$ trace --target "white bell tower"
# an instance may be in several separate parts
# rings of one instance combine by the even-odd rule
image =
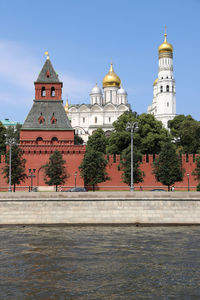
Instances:
[[[176,115],[176,93],[175,82],[173,72],[173,46],[167,42],[167,35],[165,29],[165,35],[164,42],[159,46],[158,50],[159,54],[158,73],[158,78],[154,82],[153,100],[152,105],[148,107],[148,113],[154,114],[156,118],[162,122],[165,128],[168,128],[168,121],[173,119]]]

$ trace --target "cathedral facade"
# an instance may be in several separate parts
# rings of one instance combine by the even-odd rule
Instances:
[[[173,73],[173,47],[167,40],[167,36],[166,31],[164,41],[159,47],[158,50],[159,57],[158,68],[158,76],[153,85],[153,98],[152,105],[149,106],[147,113],[153,114],[157,120],[161,121],[164,127],[168,129],[168,121],[173,119],[176,115],[176,92],[175,81]]]
[[[93,132],[99,128],[102,128],[107,135],[109,135],[113,129],[113,122],[117,120],[118,117],[126,111],[130,110],[127,99],[127,94],[126,90],[122,87],[120,79],[114,71],[112,63],[110,69],[108,73],[104,78],[102,83],[103,87],[103,93],[101,88],[96,84],[91,91],[90,96],[90,104],[70,105],[69,107],[67,102],[65,108],[68,117],[71,121],[71,125],[74,130],[75,128],[75,133],[79,135],[87,143],[88,138]]]

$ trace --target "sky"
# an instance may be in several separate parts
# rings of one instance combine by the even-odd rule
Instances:
[[[46,59],[44,52],[48,50],[53,67],[59,75],[59,79],[63,82],[63,99],[65,104],[67,97],[70,104],[89,103],[89,94],[96,82],[101,88],[103,78],[109,70],[110,63],[112,60],[114,70],[120,78],[124,87],[128,93],[128,101],[132,109],[140,114],[147,111],[148,105],[152,104],[153,88],[153,81],[157,78],[158,68],[158,47],[164,40],[165,23],[167,27],[167,40],[174,46],[174,75],[176,82],[176,96],[177,114],[192,115],[196,120],[200,120],[200,93],[198,89],[200,85],[200,0],[170,0],[166,1],[148,0],[100,0],[28,0],[0,0],[0,121],[6,118],[23,123],[33,103],[34,95],[34,83]]]

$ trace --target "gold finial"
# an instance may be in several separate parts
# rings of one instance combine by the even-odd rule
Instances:
[[[45,55],[47,56],[46,59],[49,59],[49,55],[48,51],[45,51]]]
[[[167,39],[166,26],[165,24],[165,32],[164,37],[165,35],[165,40],[164,40],[166,43]]]
[[[111,63],[109,72],[113,72],[113,65],[111,61]]]

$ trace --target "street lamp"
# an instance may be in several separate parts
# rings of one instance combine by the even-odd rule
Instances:
[[[34,172],[35,174],[36,169],[33,169],[33,171],[30,167],[29,171],[29,175],[27,176],[31,178],[31,186],[29,190],[30,191],[32,191],[33,181],[34,176],[35,178]]]
[[[12,145],[15,145],[16,143],[16,139],[14,138],[9,137],[6,135],[5,134],[6,138],[6,143],[4,144],[9,145],[10,149],[9,154],[9,187],[8,192],[12,192],[11,183],[11,174],[12,176],[11,171],[12,155],[11,152],[12,154]]]
[[[76,182],[77,174],[77,170],[74,174],[75,178],[75,189],[76,187]]]
[[[139,127],[138,128],[138,123],[136,122],[128,122],[126,128],[126,130],[131,131],[131,180],[130,191],[134,191],[133,175],[133,133],[137,131],[138,131]]]
[[[189,178],[190,174],[188,173],[187,172],[188,182],[188,193],[190,191]]]

